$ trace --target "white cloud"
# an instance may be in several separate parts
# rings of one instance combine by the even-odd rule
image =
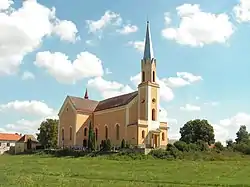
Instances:
[[[121,34],[125,35],[136,32],[138,31],[138,27],[136,25],[126,24],[128,25],[124,25],[122,29],[118,29],[117,32],[119,32]]]
[[[92,40],[87,40],[84,42],[88,45],[93,46],[94,45],[94,41]]]
[[[167,101],[173,100],[174,96],[172,89],[167,86],[166,83],[157,77],[156,78],[156,82],[159,84],[160,88],[160,96],[162,100]],[[140,73],[134,76],[130,77],[130,80],[135,87],[139,86],[138,85],[141,81],[141,75]]]
[[[120,95],[132,92],[134,91],[130,86],[126,85],[124,85],[115,81],[108,81],[104,79],[101,77],[97,77],[93,79],[90,79],[88,82],[88,86],[93,88],[99,91],[104,99]]]
[[[168,115],[167,110],[163,108],[160,106],[159,119],[160,122],[167,122],[169,127],[170,125],[174,124],[177,124],[177,119],[171,118],[168,117]]]
[[[27,134],[31,134],[36,135],[37,132],[38,134],[38,129],[40,126],[41,122],[47,119],[58,119],[58,116],[56,115],[48,115],[50,116],[46,116],[39,119],[31,120],[23,119],[17,120],[17,121],[13,123],[9,123],[4,126],[4,128],[0,128],[0,132],[16,133]]]
[[[105,70],[105,74],[112,74],[112,72],[108,69],[110,68],[106,68]]]
[[[144,49],[144,42],[142,41],[130,41],[129,40],[128,45],[132,46],[137,50],[142,53],[143,53]]]
[[[193,75],[192,73],[184,72],[177,72],[177,76],[182,78],[185,79],[191,83],[196,82],[202,80],[202,77],[200,76]]]
[[[197,96],[196,95],[195,99],[198,100],[201,98]]]
[[[171,77],[162,79],[168,86],[173,87],[181,87],[186,86],[191,84],[202,80],[202,77],[200,76],[195,75],[191,73],[185,72],[177,72],[177,77]]]
[[[230,118],[226,119],[220,120],[220,124],[223,126],[227,127],[232,126],[236,126],[238,129],[241,125],[245,125],[249,127],[247,128],[250,128],[250,115],[245,113],[239,112],[241,113],[238,113],[234,116]]]
[[[250,20],[250,1],[248,0],[240,0],[240,3],[233,8],[233,11],[238,22],[249,22]]]
[[[189,104],[185,104],[187,105],[180,107],[180,110],[187,111],[199,111],[202,109],[198,106],[193,105]]]
[[[60,19],[56,25],[55,25],[53,29],[53,33],[57,34],[60,38],[61,40],[73,42],[73,44],[76,40],[80,40],[80,38],[81,37],[77,36],[78,31],[76,25],[71,21],[66,20],[60,21]]]
[[[7,10],[14,2],[11,0],[1,0],[0,3],[0,10]]]
[[[98,20],[94,21],[95,20],[86,20],[87,26],[89,30],[90,34],[91,33],[101,32],[106,26],[111,25],[120,25],[122,21],[122,19],[120,15],[114,12],[107,10],[104,15]]]
[[[43,116],[52,115],[54,112],[55,111],[46,104],[46,103],[39,101],[34,100],[28,101],[21,101],[15,100],[17,101],[12,101],[6,104],[4,104],[0,105],[0,111],[4,112],[7,111],[11,111],[11,112],[15,111],[19,113],[29,114],[39,116]]]
[[[22,81],[23,80],[35,79],[35,76],[32,72],[26,71],[24,72],[23,73],[21,79],[22,77]]]
[[[25,55],[26,55],[41,46],[44,37],[49,36],[53,33],[53,29],[56,24],[61,21],[55,16],[55,8],[50,9],[38,3],[34,0],[30,0],[28,1],[24,1],[22,7],[16,10],[10,7],[11,11],[0,12],[0,41],[1,45],[0,50],[0,75],[10,75],[16,73]],[[1,0],[0,7],[1,5],[1,9],[8,7],[11,3],[6,4],[6,0]],[[66,33],[61,32],[55,34],[60,34],[59,36],[64,39],[69,39],[62,36]]]
[[[41,52],[37,53],[36,57],[36,61],[34,63],[37,67],[44,68],[51,75],[56,78],[57,81],[63,83],[77,83],[75,82],[84,78],[88,78],[93,77],[102,76],[104,72],[101,60],[93,54],[86,51],[79,54],[78,54],[76,59],[72,62],[71,62],[65,54],[58,52],[52,53],[48,51],[44,51],[46,52]]]
[[[236,137],[236,133],[239,129],[241,125],[245,125],[246,126],[248,131],[250,132],[250,114],[245,113],[243,112],[239,112],[234,116],[221,120],[220,120],[218,124],[213,124],[214,129],[215,133],[215,137],[217,141],[221,141],[224,143],[229,139],[233,139],[233,141]]]
[[[171,21],[170,14],[171,13],[167,12],[165,13],[164,14],[164,18],[165,24],[166,26],[170,24],[172,20]]]
[[[166,38],[171,40],[175,40],[178,44],[188,45],[196,47],[200,46],[201,47],[206,44],[219,43],[225,43],[230,37],[234,32],[233,24],[230,21],[228,15],[224,13],[218,14],[208,13],[201,10],[199,5],[195,4],[194,5],[188,4],[184,4],[176,8],[178,16],[180,17],[180,22],[179,27],[175,28],[166,26],[162,31],[162,35]]]
[[[204,105],[217,106],[219,105],[219,102],[215,101],[211,101],[213,102],[205,102]]]

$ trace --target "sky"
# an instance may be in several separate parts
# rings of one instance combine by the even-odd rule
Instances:
[[[111,3],[94,0],[90,1],[34,0],[0,0],[0,7],[0,120],[0,132],[36,133],[42,120],[49,118],[57,118],[58,111],[67,95],[83,97],[87,87],[90,99],[98,100],[135,91],[140,80],[140,61],[143,57],[144,41],[146,29],[146,20],[150,21],[152,40],[155,57],[157,61],[157,81],[160,85],[160,104],[161,108],[160,119],[169,123],[169,138],[175,139],[180,137],[179,130],[187,121],[198,118],[207,119],[214,128],[216,140],[224,142],[228,139],[235,139],[235,134],[241,125],[246,125],[250,129],[250,88],[249,84],[250,78],[250,0],[177,0],[173,1],[159,0],[149,0],[143,3],[139,0],[115,1]]]

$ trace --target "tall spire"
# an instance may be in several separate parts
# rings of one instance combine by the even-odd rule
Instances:
[[[150,28],[149,21],[147,21],[146,35],[145,39],[144,54],[143,59],[146,60],[150,60],[154,58],[152,43],[151,38]]]
[[[88,92],[86,87],[86,89],[84,99],[88,99],[89,97],[88,96]]]

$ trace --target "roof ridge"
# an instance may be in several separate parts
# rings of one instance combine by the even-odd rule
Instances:
[[[120,95],[108,98],[100,101],[100,102],[109,100],[110,99],[118,98],[121,97],[132,94],[137,92],[139,91],[135,91],[133,92],[132,92]]]
[[[81,97],[76,96],[72,96],[68,95],[69,98],[74,97],[72,98],[76,98],[84,100],[93,101],[98,102],[100,101],[89,99],[85,99]]]

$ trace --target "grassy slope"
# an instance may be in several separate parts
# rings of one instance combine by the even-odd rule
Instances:
[[[114,187],[119,186],[123,187],[128,186],[176,186],[180,187],[185,186],[190,186],[194,187],[199,186],[204,186],[204,187],[225,185],[228,186],[240,186],[244,184],[250,186],[250,160],[233,161],[223,162],[216,161],[208,162],[177,161],[155,160],[116,161],[98,158],[57,158],[37,156],[0,156],[0,186],[6,187],[13,186],[13,187],[22,186],[26,187],[33,186],[47,186],[51,187],[62,186],[68,187],[74,186],[78,187],[83,186],[89,187],[94,186],[106,187],[110,186]]]

